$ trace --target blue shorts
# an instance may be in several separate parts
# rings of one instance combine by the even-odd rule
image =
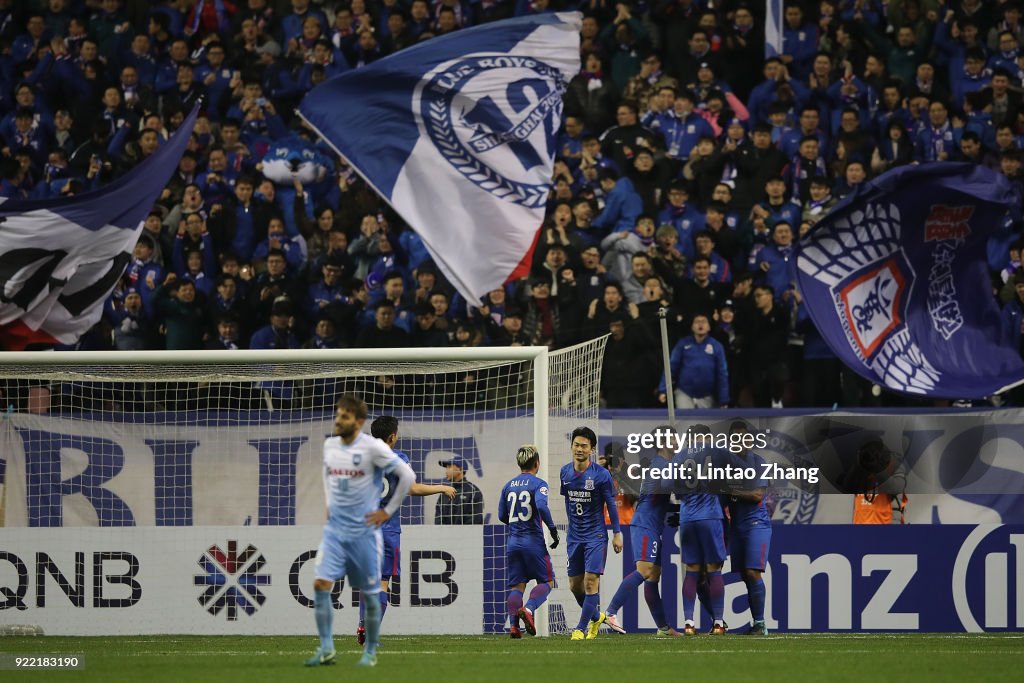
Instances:
[[[567,549],[568,559],[567,564],[568,576],[572,577],[588,573],[602,575],[604,571],[607,552],[607,540],[602,541],[567,542]]]
[[[630,525],[631,548],[634,562],[649,562],[661,567],[661,553],[662,537],[653,530],[642,526]]]
[[[765,525],[742,530],[732,529],[730,534],[729,545],[732,570],[737,571],[744,569],[755,569],[763,572],[770,547],[771,533],[771,526]]]
[[[546,551],[523,549],[511,549],[506,552],[506,567],[507,585],[511,586],[535,580],[539,583],[545,583],[553,581],[554,577],[550,557]]]
[[[685,564],[715,564],[725,562],[726,552],[722,520],[706,520],[686,521],[682,526],[682,538],[681,549],[682,559]]]
[[[333,582],[347,576],[351,589],[357,589],[366,594],[375,594],[381,592],[381,563],[383,546],[382,533],[378,530],[372,530],[362,536],[342,539],[325,532],[316,556],[315,578]]]
[[[382,570],[381,577],[386,579],[400,576],[400,547],[401,533],[383,533],[383,557],[381,566]]]

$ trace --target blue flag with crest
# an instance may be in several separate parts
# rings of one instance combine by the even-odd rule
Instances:
[[[299,105],[299,114],[387,201],[419,235],[442,272],[467,300],[473,302],[511,278],[524,275],[543,220],[552,178],[556,133],[561,123],[562,97],[568,82],[579,70],[579,12],[540,14],[486,24],[429,40],[327,81],[310,92]]]
[[[798,286],[811,319],[840,360],[866,378],[895,392],[938,398],[982,399],[1024,381],[1024,365],[1018,349],[1000,344],[1000,311],[993,293],[985,256],[987,238],[996,231],[1012,202],[1021,202],[1007,178],[986,168],[964,163],[940,163],[899,167],[867,183],[837,205],[799,241]]]

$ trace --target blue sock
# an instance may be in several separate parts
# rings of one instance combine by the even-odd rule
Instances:
[[[323,652],[334,651],[332,626],[333,624],[333,607],[331,603],[331,592],[327,591],[315,590],[314,608],[315,612],[315,619],[320,640],[320,646]]]
[[[523,591],[515,589],[509,591],[506,601],[507,611],[511,626],[517,626],[519,621],[518,616],[518,611],[523,605]]]
[[[713,613],[712,600],[709,591],[708,574],[703,574],[697,584],[697,596],[701,607],[706,614],[714,620]]]
[[[380,616],[380,622],[382,622],[388,606],[389,604],[389,592],[382,590],[379,594],[379,601],[381,609]]]
[[[529,609],[531,613],[535,612],[546,600],[551,591],[551,587],[550,584],[544,583],[538,583],[532,590],[528,601],[526,605],[527,609]]]
[[[367,637],[365,647],[365,652],[369,654],[375,654],[379,641],[381,610],[381,603],[375,596],[371,596],[366,601],[366,633]]]
[[[655,622],[659,629],[667,628],[667,622],[665,616],[663,603],[659,588],[659,581],[654,581],[644,580],[644,596],[651,614]]]
[[[766,589],[762,578],[755,581],[748,581],[746,584],[752,617],[754,621],[764,621]]]
[[[645,581],[638,571],[634,571],[623,578],[608,607],[607,612],[610,615],[614,615],[631,594],[635,593],[636,589]]]
[[[359,621],[358,625],[361,627],[365,627],[365,611],[364,600],[361,593],[360,595],[359,610]]]
[[[598,616],[600,595],[595,593],[591,595],[586,595],[582,607],[581,618],[576,628],[579,630],[587,630],[589,622],[593,620]]]
[[[693,622],[694,610],[697,594],[697,588],[700,572],[686,570],[682,588],[682,598],[683,604],[684,620]]]
[[[721,571],[713,571],[708,573],[708,589],[712,614],[715,621],[722,621],[724,612],[724,580]]]

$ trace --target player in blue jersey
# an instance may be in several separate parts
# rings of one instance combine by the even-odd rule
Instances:
[[[327,506],[327,521],[316,557],[314,588],[314,609],[320,645],[315,654],[304,662],[308,666],[332,664],[337,659],[333,641],[333,609],[330,592],[337,580],[347,576],[351,587],[367,595],[367,641],[359,666],[375,666],[379,638],[380,604],[376,597],[380,590],[381,562],[383,541],[380,526],[395,515],[415,480],[415,474],[384,442],[360,432],[368,415],[366,403],[353,395],[344,395],[338,401],[334,424],[334,436],[325,439],[323,450],[323,475]],[[397,480],[390,503],[380,508],[380,493],[384,474],[396,473]]]
[[[526,444],[518,449],[516,457],[521,473],[503,486],[499,506],[499,520],[509,526],[506,544],[506,572],[509,591],[506,602],[511,627],[510,636],[515,639],[522,637],[519,623],[521,619],[529,635],[536,635],[533,613],[547,598],[554,585],[554,576],[543,533],[543,526],[547,527],[552,538],[551,549],[559,545],[559,535],[548,506],[548,483],[536,476],[540,462],[537,446]],[[523,605],[523,597],[527,583],[532,580],[537,582],[527,603]]]
[[[740,453],[730,453],[727,462],[735,467],[752,468],[758,477],[752,480],[743,479],[741,486],[731,488],[726,493],[730,515],[729,548],[732,570],[740,572],[746,586],[753,622],[748,635],[768,635],[764,619],[766,590],[762,577],[770,546],[772,528],[770,515],[765,505],[765,497],[769,482],[761,477],[764,459],[752,451],[744,451]],[[730,434],[746,434],[748,430],[745,422],[737,420],[730,427]],[[730,436],[730,442],[737,437]]]
[[[389,591],[392,578],[400,576],[400,555],[401,521],[400,514],[395,514],[382,526],[383,548],[383,557],[381,567],[381,591],[378,595],[381,608],[380,619],[382,620],[389,602]],[[380,416],[371,423],[370,432],[372,436],[385,442],[404,463],[410,464],[409,456],[395,447],[399,438],[397,417],[389,416]],[[410,496],[425,496],[443,494],[454,500],[456,493],[455,488],[447,485],[431,485],[418,483],[413,484],[409,492]],[[385,475],[383,481],[380,506],[385,507],[389,504],[397,482],[397,477],[393,472]],[[365,642],[366,631],[365,624],[365,603],[360,594],[360,618],[357,630],[357,642],[362,646]]]
[[[644,478],[641,482],[639,495],[630,525],[631,545],[636,570],[624,577],[608,607],[606,623],[611,630],[620,633],[626,633],[616,617],[619,608],[638,587],[643,583],[645,600],[658,629],[656,633],[659,637],[683,635],[668,625],[660,591],[662,538],[666,524],[666,518],[671,508],[672,483],[663,479]],[[674,454],[670,447],[656,450],[657,457],[647,466],[652,469],[659,469],[669,464]],[[658,430],[666,430],[672,427],[659,427]]]
[[[613,532],[613,548],[616,553],[622,553],[623,543],[612,478],[607,470],[591,460],[597,445],[596,435],[589,427],[577,427],[571,434],[572,461],[562,467],[560,472],[561,494],[565,497],[568,520],[567,550],[568,556],[568,572],[570,588],[582,610],[580,621],[571,636],[572,640],[594,639],[606,617],[599,607],[600,578],[604,571],[608,541],[603,514],[606,508]]]
[[[680,498],[681,552],[686,571],[682,589],[684,616],[684,635],[697,635],[693,615],[697,594],[697,586],[702,570],[707,574],[708,590],[714,624],[710,632],[713,636],[726,633],[724,621],[724,581],[721,571],[726,555],[723,524],[724,514],[718,494],[711,490],[710,482],[701,477],[714,462],[713,436],[706,425],[696,424],[690,430],[689,447],[683,449],[672,461],[680,464],[686,476],[681,482]]]

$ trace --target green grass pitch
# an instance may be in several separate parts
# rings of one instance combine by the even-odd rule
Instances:
[[[293,681],[365,681],[433,683],[516,681],[527,683],[568,683],[574,681],[756,681],[790,683],[805,681],[960,681],[1018,681],[1024,666],[1024,634],[798,634],[754,638],[737,635],[660,640],[650,635],[602,635],[594,641],[572,642],[565,636],[517,640],[496,636],[385,636],[376,669],[356,670],[359,649],[352,636],[337,636],[338,664],[306,670],[301,662],[317,645],[315,637],[202,637],[178,636],[94,637],[0,637],[0,654],[84,654],[86,669],[78,671],[1,671],[0,681],[193,682],[289,683]]]

